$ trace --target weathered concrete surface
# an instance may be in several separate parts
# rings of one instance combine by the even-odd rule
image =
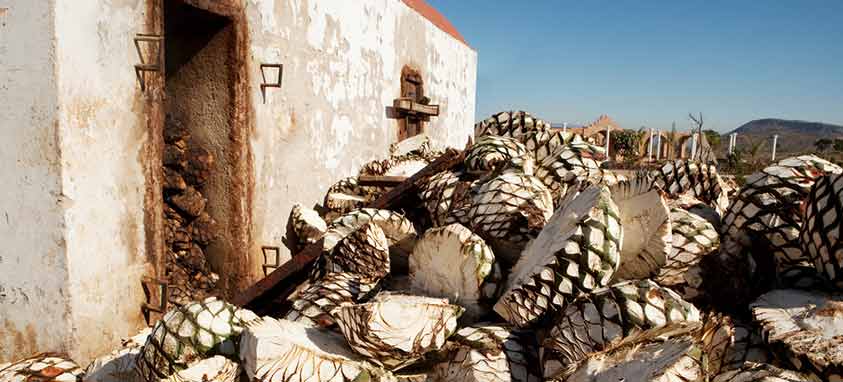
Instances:
[[[251,88],[255,132],[251,136],[255,176],[251,256],[260,256],[259,245],[281,245],[286,220],[294,202],[300,202],[309,206],[320,201],[328,186],[341,178],[353,175],[362,164],[373,159],[382,159],[397,136],[398,122],[387,117],[386,109],[400,93],[401,68],[407,64],[421,71],[426,94],[436,104],[441,105],[441,114],[427,125],[426,130],[438,147],[462,147],[471,133],[475,119],[476,52],[437,27],[402,2],[388,0],[366,1],[269,1],[247,0],[246,14],[250,24],[251,51],[250,74],[260,76],[260,63],[281,63],[285,66],[282,89],[268,89],[265,105],[257,85]],[[254,276],[261,276],[260,267],[254,267]]]
[[[3,147],[0,151],[0,173],[8,174],[0,191],[0,239],[4,243],[0,256],[0,360],[20,357],[35,351],[67,351],[76,360],[82,363],[119,343],[119,339],[137,331],[144,322],[138,308],[143,298],[139,283],[145,269],[143,217],[145,181],[139,156],[146,137],[142,122],[141,104],[131,65],[135,60],[131,37],[143,19],[144,1],[59,0],[54,2],[2,1],[0,8],[7,8],[0,17],[0,109]]]
[[[0,173],[3,177],[0,193],[0,317],[0,362],[41,349],[64,349],[66,334],[70,328],[64,233],[65,225],[64,206],[68,201],[61,191],[60,137],[58,124],[53,9],[52,1],[28,1],[0,0]]]
[[[57,71],[62,170],[62,194],[65,199],[65,239],[69,277],[70,320],[72,324],[70,355],[78,362],[86,362],[94,356],[108,351],[123,338],[135,333],[144,324],[139,308],[144,299],[139,280],[146,272],[144,217],[144,203],[145,181],[141,160],[147,138],[141,96],[131,67],[137,60],[132,40],[133,35],[143,30],[145,2],[141,0],[61,0],[56,2]]]

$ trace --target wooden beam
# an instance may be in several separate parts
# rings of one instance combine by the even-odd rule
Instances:
[[[323,245],[321,238],[318,242],[308,245],[290,260],[234,298],[231,302],[238,306],[253,309],[265,309],[262,305],[285,298],[292,289],[288,283],[295,276],[310,266],[322,253]],[[464,151],[449,149],[433,162],[412,176],[399,183],[388,192],[370,204],[368,207],[382,209],[388,209],[398,207],[405,198],[416,192],[422,181],[440,172],[451,169],[463,162],[464,158]]]
[[[358,177],[358,185],[363,186],[391,187],[397,186],[409,178],[402,176],[378,176],[362,175]]]

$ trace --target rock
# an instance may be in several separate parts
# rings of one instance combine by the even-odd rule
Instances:
[[[188,186],[182,194],[178,194],[170,197],[170,201],[176,208],[194,218],[200,216],[204,210],[207,201],[201,193],[192,186]]]

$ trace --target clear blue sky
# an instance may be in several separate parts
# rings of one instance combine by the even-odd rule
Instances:
[[[668,128],[673,120],[681,130],[689,126],[688,112],[703,112],[707,127],[726,132],[749,120],[766,117],[815,121],[843,124],[843,0],[707,1],[549,1],[427,0],[454,24],[478,54],[477,120],[502,110],[526,110],[550,122],[589,122],[605,112],[626,128],[649,127]]]

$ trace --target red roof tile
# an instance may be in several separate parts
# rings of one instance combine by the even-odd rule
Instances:
[[[460,33],[456,29],[441,13],[431,6],[424,0],[402,0],[406,5],[413,9],[431,22],[440,29],[467,45],[468,44]]]

